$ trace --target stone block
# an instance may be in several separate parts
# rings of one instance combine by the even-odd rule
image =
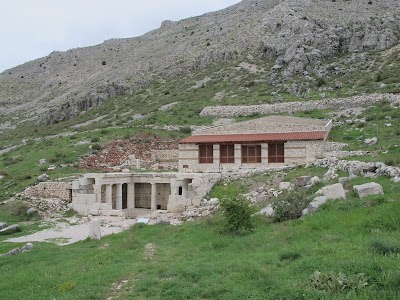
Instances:
[[[371,195],[382,195],[384,194],[382,186],[380,184],[373,182],[369,182],[371,183],[368,183],[360,185],[355,185],[353,188],[359,197],[363,197]]]
[[[302,211],[302,215],[304,215],[308,214],[317,210],[320,206],[328,201],[328,198],[325,196],[317,196],[319,197],[315,197],[311,203],[309,204],[307,208]]]
[[[89,229],[89,238],[99,240],[101,239],[101,229],[100,224],[98,220],[95,220],[91,222]]]
[[[294,179],[294,185],[297,187],[302,187],[306,186],[311,185],[311,176],[301,176]]]
[[[0,230],[7,227],[8,226],[7,223],[1,222],[0,223]]]
[[[331,200],[338,199],[345,199],[346,197],[345,191],[342,184],[341,183],[337,183],[332,185],[326,186],[322,188],[322,192],[323,196],[327,197],[327,199],[333,199]]]
[[[280,190],[287,190],[291,189],[291,183],[289,182],[280,182],[279,187]]]

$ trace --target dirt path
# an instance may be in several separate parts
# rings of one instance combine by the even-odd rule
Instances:
[[[50,229],[46,229],[29,235],[20,237],[7,239],[5,242],[17,242],[21,243],[26,242],[51,242],[55,243],[59,245],[66,245],[74,243],[83,240],[87,238],[89,234],[90,222],[77,225],[72,225],[65,223],[56,223],[55,227]],[[126,220],[113,223],[112,222],[112,226],[101,226],[101,236],[104,236],[112,234],[119,233],[127,229],[131,226],[137,221],[134,220]]]

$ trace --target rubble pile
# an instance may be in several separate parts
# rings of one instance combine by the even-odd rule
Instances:
[[[89,156],[80,161],[80,168],[87,169],[97,169],[109,171],[115,169],[112,167],[117,167],[122,165],[129,160],[129,156],[133,155],[141,161],[148,162],[154,162],[155,159],[152,150],[170,150],[177,149],[177,141],[153,136],[147,133],[143,133],[124,140],[116,140],[102,147],[102,149],[97,153]]]

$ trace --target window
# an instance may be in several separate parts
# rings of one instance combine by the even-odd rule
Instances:
[[[201,144],[199,146],[199,163],[213,163],[213,145]]]
[[[268,162],[271,163],[283,163],[284,161],[284,143],[269,143],[268,146]]]
[[[233,144],[231,145],[220,145],[220,163],[234,163],[234,146]]]
[[[242,145],[242,163],[261,163],[261,145]]]

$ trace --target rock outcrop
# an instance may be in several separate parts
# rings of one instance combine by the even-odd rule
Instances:
[[[114,97],[132,92],[140,88],[145,88],[155,79],[165,80],[207,67],[214,63],[229,62],[248,55],[275,61],[274,72],[281,72],[288,76],[299,72],[316,70],[324,60],[348,52],[385,49],[398,43],[400,35],[399,15],[400,9],[397,0],[373,1],[359,0],[346,1],[276,0],[245,0],[223,10],[179,21],[164,21],[159,28],[139,37],[124,39],[112,39],[96,46],[72,49],[64,52],[53,52],[46,56],[5,71],[0,74],[0,115],[17,114],[41,124],[57,123],[77,116],[81,113],[98,106]],[[14,128],[18,123],[7,117],[7,128]]]

